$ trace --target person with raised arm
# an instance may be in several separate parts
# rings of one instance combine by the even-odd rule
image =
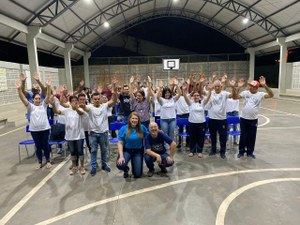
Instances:
[[[193,95],[191,100],[187,94],[188,87],[186,83],[184,83],[182,87],[183,91],[183,96],[186,102],[189,107],[190,113],[188,118],[189,124],[190,149],[190,153],[188,155],[189,157],[193,157],[196,153],[198,156],[198,158],[202,158],[203,156],[202,154],[204,142],[206,126],[206,120],[204,110],[204,106],[209,102],[211,94],[211,91],[213,88],[212,84],[208,85],[208,92],[206,97],[202,98],[202,90],[195,91],[194,90]],[[199,83],[204,83],[206,79],[202,78]],[[203,85],[198,84],[201,86]]]
[[[248,90],[243,91],[239,93],[240,89],[244,86],[245,82],[243,79],[239,80],[238,85],[236,99],[243,99],[243,107],[241,111],[240,121],[240,125],[241,133],[239,145],[239,152],[237,156],[239,158],[243,157],[246,152],[247,156],[255,159],[254,151],[256,139],[257,130],[258,122],[258,115],[261,103],[263,99],[272,98],[274,95],[272,91],[266,83],[266,80],[264,76],[260,76],[259,81],[253,80],[248,82]],[[260,86],[265,88],[266,92],[257,91]]]
[[[49,100],[51,93],[51,81],[49,80],[46,81],[47,89],[47,93],[46,97],[44,101],[41,100],[41,96],[38,92],[32,95],[32,103],[27,100],[22,90],[23,81],[21,79],[21,84],[16,80],[16,87],[18,91],[19,96],[22,102],[27,108],[29,113],[30,113],[31,117],[29,125],[29,129],[30,131],[36,147],[36,155],[38,162],[35,168],[38,169],[42,168],[43,164],[42,163],[43,152],[46,159],[46,168],[50,169],[52,166],[50,162],[50,150],[48,142],[49,141],[49,137],[50,125],[47,116],[47,108]]]
[[[100,145],[101,155],[101,164],[102,164],[101,168],[107,172],[111,171],[110,167],[107,164],[107,155],[108,133],[109,129],[108,124],[108,115],[107,115],[109,108],[113,107],[117,102],[117,91],[116,84],[117,80],[113,78],[112,83],[113,90],[112,97],[108,102],[104,103],[100,93],[98,92],[93,93],[91,97],[93,105],[86,106],[85,103],[80,104],[80,108],[81,107],[88,113],[90,121],[90,134],[89,138],[91,150],[91,175],[94,176],[97,171],[97,157],[98,145]]]

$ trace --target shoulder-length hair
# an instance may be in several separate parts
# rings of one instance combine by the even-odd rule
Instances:
[[[126,133],[126,137],[129,137],[132,132],[132,128],[131,121],[132,116],[134,116],[138,117],[138,123],[136,127],[136,131],[139,138],[143,138],[143,132],[142,128],[140,115],[136,112],[132,112],[129,116],[128,123],[128,128]]]

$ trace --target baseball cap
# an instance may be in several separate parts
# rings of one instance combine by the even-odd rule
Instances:
[[[248,81],[248,84],[254,87],[258,87],[257,88],[261,85],[260,84],[258,81],[254,80],[252,81]]]

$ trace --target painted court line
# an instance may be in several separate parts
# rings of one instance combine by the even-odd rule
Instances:
[[[300,117],[300,115],[287,112],[279,110],[276,110],[264,107],[261,107],[261,109],[269,110],[270,111],[280,113],[284,113],[286,115],[298,117]]]
[[[262,124],[259,124],[258,127],[261,127],[267,125],[269,122],[270,124],[270,119],[267,117],[261,114],[258,115],[266,119],[266,122]]]
[[[275,179],[269,179],[256,182],[249,184],[238,189],[230,194],[221,204],[221,205],[218,210],[218,213],[217,213],[215,225],[224,225],[225,223],[225,216],[228,209],[230,205],[238,196],[251,189],[262,185],[279,182],[283,182],[300,181],[300,178],[279,178]]]
[[[48,219],[36,224],[37,225],[44,225],[53,223],[71,216],[86,210],[102,205],[112,202],[127,198],[133,196],[146,193],[149,192],[158,190],[172,186],[189,182],[202,180],[212,178],[242,174],[252,173],[267,172],[289,172],[300,171],[300,168],[274,168],[272,169],[258,169],[252,170],[236,171],[213,174],[201,176],[174,181],[167,183],[154,186],[138,190],[109,198],[95,202],[86,205],[67,212],[49,219]]]
[[[14,132],[22,129],[26,129],[24,127],[20,127],[18,128],[13,130],[0,135],[0,137],[1,137]]]
[[[23,206],[30,200],[32,196],[36,194],[43,186],[49,180],[65,165],[68,160],[65,160],[59,164],[36,186],[24,197],[0,220],[0,224],[3,225],[5,225]]]

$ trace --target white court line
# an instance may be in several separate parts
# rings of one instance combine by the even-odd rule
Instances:
[[[270,111],[274,112],[283,113],[287,115],[298,117],[300,117],[300,115],[287,112],[279,110],[276,110],[264,107],[261,107],[261,109],[269,110]]]
[[[261,114],[259,114],[259,116],[264,117],[266,120],[266,122],[262,124],[259,124],[258,127],[261,127],[267,125],[269,122],[270,124],[270,119],[267,117]]]
[[[283,182],[300,181],[300,178],[278,178],[276,179],[272,179],[264,180],[252,183],[242,187],[231,193],[221,204],[221,205],[218,210],[218,213],[217,213],[215,225],[224,225],[225,221],[225,216],[228,209],[231,203],[240,195],[246,191],[259,186],[272,183],[279,182]]]
[[[259,128],[259,130],[285,130],[296,129],[300,129],[300,126],[295,126],[291,127],[271,127]]]
[[[65,160],[62,162],[57,166],[36,186],[24,197],[0,220],[0,225],[5,225],[21,208],[29,201],[31,197],[39,191],[46,182],[52,178],[58,171],[61,168],[65,165],[68,160]]]
[[[269,172],[289,172],[300,171],[300,168],[274,168],[270,169],[258,169],[252,170],[236,171],[213,174],[184,179],[175,181],[150,187],[123,194],[102,200],[95,202],[86,205],[75,209],[59,215],[36,224],[37,225],[44,225],[53,223],[71,216],[86,210],[102,205],[122,199],[137,195],[142,194],[153,191],[158,190],[172,186],[189,182],[207,179],[212,178],[242,174],[250,173]]]
[[[24,127],[20,127],[18,128],[13,130],[0,135],[0,137],[1,137],[14,132],[22,129],[26,129]]]

